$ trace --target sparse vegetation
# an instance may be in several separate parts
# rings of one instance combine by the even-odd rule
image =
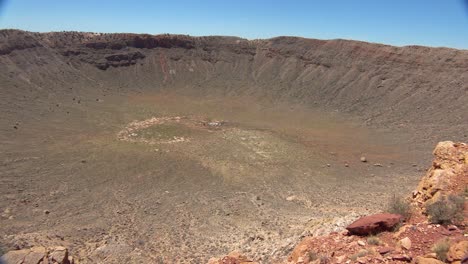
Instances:
[[[448,224],[452,224],[463,219],[464,197],[456,195],[450,195],[447,197],[443,197],[437,201],[427,206],[427,212],[429,219],[431,223],[447,225]]]
[[[322,255],[320,258],[320,264],[329,264],[330,262],[330,258],[328,256]]]
[[[367,243],[370,245],[379,245],[381,244],[381,240],[376,236],[369,236],[367,239]]]
[[[314,251],[311,251],[308,253],[309,261],[313,261],[320,260],[320,264],[326,264],[330,263],[330,259],[329,257],[325,255],[321,255]]]
[[[359,253],[354,254],[349,257],[351,259],[349,260],[356,261],[358,258],[363,257],[369,254],[370,253],[366,250],[362,250],[358,252]]]
[[[309,252],[308,253],[309,261],[314,261],[318,259],[318,255],[315,251],[311,251]]]
[[[403,225],[405,223],[400,222],[396,224],[391,231],[394,232],[400,231],[399,230]]]
[[[388,205],[387,211],[390,213],[402,215],[405,219],[406,220],[410,218],[411,216],[411,207],[410,203],[403,198],[401,197],[393,196],[390,201]]]
[[[448,252],[450,247],[450,243],[448,239],[444,239],[439,241],[433,246],[432,250],[436,253],[438,259],[444,262],[447,260],[447,252]]]

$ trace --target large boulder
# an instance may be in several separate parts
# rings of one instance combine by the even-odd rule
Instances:
[[[396,225],[403,221],[403,216],[397,214],[382,213],[376,214],[362,217],[351,224],[346,228],[350,234],[355,235],[360,235],[364,236],[365,235],[376,234],[383,231],[389,231],[393,229]]]
[[[63,264],[69,263],[69,259],[68,252],[67,248],[59,246],[51,249],[49,253],[49,259],[55,263],[65,263]]]
[[[460,261],[465,257],[468,255],[468,241],[461,241],[451,246],[447,254],[447,260],[449,260],[451,262]]]
[[[36,264],[41,262],[45,260],[47,256],[47,251],[45,247],[34,247],[32,248],[31,248],[28,254],[23,261],[23,264]]]
[[[74,262],[72,257],[68,255],[68,250],[64,247],[54,247],[48,249],[44,247],[37,246],[29,249],[25,249],[9,251],[0,258],[0,264],[43,264],[47,263],[62,264],[73,264]]]
[[[46,260],[47,254],[46,248],[42,247],[35,247],[28,249],[16,250],[7,252],[7,253],[0,258],[0,263],[3,264],[34,264],[43,263],[44,260]]]
[[[415,263],[418,264],[443,264],[445,263],[441,261],[433,258],[418,257],[415,259]]]
[[[26,257],[30,252],[30,250],[28,249],[21,249],[23,250],[18,250],[10,251],[5,254],[1,257],[0,258],[0,263],[5,264],[13,263],[15,264],[19,263],[23,263]]]
[[[444,142],[439,142],[433,152],[434,156],[433,164],[426,174],[420,182],[417,188],[413,193],[413,198],[419,205],[423,207],[427,204],[433,203],[442,197],[451,194],[461,192],[468,182],[468,154],[468,145],[464,143],[456,143],[449,141],[442,141]]]
[[[311,251],[310,244],[311,246],[311,242],[315,239],[312,237],[306,237],[296,246],[290,255],[288,259],[291,262],[295,263],[299,261],[299,259],[306,255],[307,253]]]

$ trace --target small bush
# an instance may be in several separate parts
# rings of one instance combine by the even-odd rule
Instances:
[[[356,261],[358,258],[363,257],[369,254],[369,252],[365,250],[362,250],[358,252],[359,253],[354,254],[349,257],[351,259],[349,260]]]
[[[399,214],[403,216],[405,220],[409,219],[411,216],[411,207],[410,203],[403,198],[399,197],[393,196],[388,205],[387,212],[395,214]]]
[[[322,255],[320,258],[320,264],[329,264],[330,262],[330,258],[328,256]]]
[[[450,242],[446,239],[445,239],[437,242],[432,248],[433,251],[435,252],[438,259],[444,262],[447,260],[447,254],[449,250],[450,246]]]
[[[449,195],[451,196],[441,198],[441,199],[427,206],[426,210],[429,217],[430,222],[432,223],[445,225],[454,223],[463,219],[464,201],[464,197],[453,195]]]
[[[311,251],[308,253],[309,259],[309,261],[314,261],[318,259],[318,255],[315,251]]]
[[[400,229],[404,224],[404,223],[400,221],[400,222],[395,225],[391,230],[393,232],[398,232]]]
[[[324,255],[320,255],[318,254],[314,251],[310,251],[308,254],[309,258],[310,263],[311,262],[316,260],[320,260],[320,264],[329,264],[330,262],[330,260],[328,256]]]
[[[376,236],[369,236],[367,239],[367,243],[370,245],[380,245],[381,243],[380,239]]]

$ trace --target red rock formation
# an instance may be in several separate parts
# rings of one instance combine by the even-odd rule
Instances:
[[[382,213],[384,214],[377,214],[363,217],[354,222],[345,228],[352,234],[357,235],[367,235],[381,233],[379,232],[392,230],[395,226],[403,220],[403,216],[395,214]]]
[[[463,143],[456,143],[449,141],[446,141],[438,143],[433,153],[435,157],[432,165],[425,176],[421,180],[417,188],[413,193],[414,200],[421,206],[437,201],[441,197],[449,194],[462,192],[468,185],[468,145]]]
[[[450,247],[447,253],[447,262],[453,264],[468,263],[468,242],[462,231],[463,227],[434,225],[427,223],[427,218],[417,210],[409,223],[403,226],[395,233],[385,231],[390,229],[402,219],[400,215],[384,214],[371,215],[359,219],[347,227],[350,234],[344,234],[332,233],[326,236],[312,237],[306,237],[297,245],[288,258],[288,264],[295,264],[320,263],[318,258],[322,258],[328,261],[327,263],[398,263],[411,262],[423,264],[433,264],[444,263],[438,259],[433,247],[438,243],[448,243]],[[443,195],[458,194],[467,187],[468,146],[463,143],[455,143],[447,141],[438,144],[434,151],[435,158],[432,166],[422,179],[414,198],[423,210],[426,203],[434,201]],[[373,241],[359,236],[374,234],[378,231],[384,231],[376,236]],[[465,214],[465,223],[467,218]]]
[[[213,258],[209,260],[208,264],[258,264],[258,262],[256,262],[249,260],[249,259],[238,252],[233,252],[228,255],[220,258]]]

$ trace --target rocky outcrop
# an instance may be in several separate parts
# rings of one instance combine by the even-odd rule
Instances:
[[[432,165],[425,176],[421,180],[417,188],[413,193],[413,197],[419,206],[423,207],[427,204],[433,203],[442,197],[451,194],[462,192],[468,185],[468,145],[461,143],[456,143],[449,141],[445,141],[437,144],[437,145],[433,153],[435,157]]]
[[[429,224],[426,217],[417,209],[407,223],[394,232],[388,232],[402,220],[402,216],[390,214],[379,214],[362,217],[347,227],[349,233],[333,233],[322,236],[310,236],[305,238],[297,245],[289,256],[287,264],[323,263],[322,259],[327,263],[404,263],[435,264],[446,263],[437,258],[435,244],[446,243],[449,248],[447,255],[448,263],[455,264],[468,263],[468,243],[461,227],[451,225],[446,227],[438,224]],[[435,159],[427,174],[423,177],[414,196],[421,209],[424,205],[432,202],[445,195],[458,194],[467,187],[468,173],[467,169],[468,159],[468,146],[463,143],[456,143],[445,141],[438,144],[434,151]],[[361,235],[372,235],[365,238]]]
[[[419,257],[418,256],[415,260],[415,263],[418,264],[442,264],[445,263],[441,261],[433,258]]]
[[[144,34],[140,35],[136,34],[89,34],[84,38],[82,34],[75,32],[66,32],[59,41],[55,40],[53,46],[61,51],[61,54],[72,59],[91,64],[101,70],[105,70],[111,67],[124,67],[136,64],[139,61],[146,57],[141,51],[147,49],[153,49],[160,48],[165,49],[178,48],[190,50],[195,47],[194,39],[187,36],[179,35],[152,35]],[[51,37],[57,37],[57,34],[41,35],[39,37],[50,42]],[[66,45],[71,43],[73,41],[73,45]]]
[[[140,34],[142,35],[134,34],[117,34],[113,36],[113,34],[99,34],[94,40],[86,43],[85,46],[92,49],[111,49],[115,50],[122,49],[126,47],[143,48],[147,49],[162,48],[179,48],[190,49],[194,48],[194,43],[193,39],[187,36],[179,35],[156,35]]]
[[[11,53],[14,51],[18,51],[38,47],[42,46],[36,39],[25,32],[12,30],[6,30],[1,32],[0,33],[0,55],[6,55]]]
[[[77,263],[72,256],[69,256],[68,249],[64,247],[60,246],[48,248],[38,246],[27,249],[23,249],[10,251],[3,255],[0,259],[0,263],[5,264],[68,264],[72,264]]]
[[[355,235],[367,235],[381,233],[379,232],[392,230],[396,225],[403,221],[403,216],[395,214],[381,213],[383,214],[376,214],[363,217],[357,220],[345,228],[352,234]]]
[[[414,261],[416,263],[444,263],[437,259],[437,255],[434,250],[434,246],[442,241],[446,241],[451,246],[447,256],[451,259],[449,263],[459,264],[467,252],[465,238],[462,231],[458,230],[450,230],[443,226],[419,222],[415,222],[404,225],[396,232],[383,232],[376,235],[365,237],[353,235],[345,232],[341,233],[332,233],[328,235],[311,237],[307,237],[300,241],[289,256],[287,264],[308,264],[321,259],[326,263],[401,263]]]
[[[142,52],[138,51],[122,51],[117,53],[108,51],[105,51],[101,53],[90,53],[84,50],[78,48],[76,49],[68,49],[62,52],[62,55],[72,58],[72,59],[91,64],[102,70],[106,70],[110,67],[123,67],[133,65],[146,57]]]
[[[447,254],[447,260],[453,262],[459,261],[461,262],[463,260],[468,261],[468,241],[461,241],[457,243],[452,245],[449,250]]]
[[[138,60],[140,60],[146,57],[145,55],[140,52],[136,51],[132,52],[122,53],[115,54],[111,54],[104,57],[106,58],[100,60],[97,62],[92,62],[95,66],[102,70],[104,70],[110,67],[110,66],[115,67],[129,66],[132,65],[136,64]]]

